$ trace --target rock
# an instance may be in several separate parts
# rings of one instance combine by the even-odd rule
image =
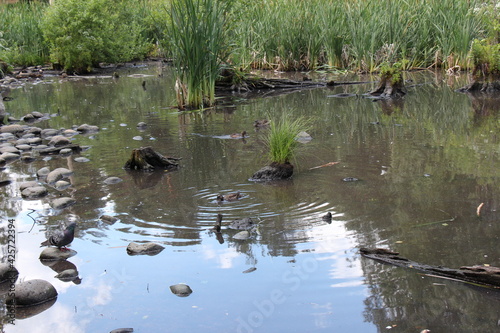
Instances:
[[[24,182],[19,185],[19,190],[22,191],[25,189],[30,187],[41,186],[37,181],[26,181],[28,182]]]
[[[27,144],[19,144],[14,147],[17,149],[19,150],[17,151],[27,151],[32,149],[32,146],[31,146]]]
[[[57,190],[61,191],[66,189],[70,187],[71,185],[71,183],[63,180],[59,180],[54,184],[54,188]]]
[[[48,144],[50,146],[54,146],[56,147],[63,146],[67,145],[71,143],[71,140],[66,137],[62,135],[54,135],[50,140]]]
[[[7,163],[13,162],[14,161],[18,159],[20,159],[20,154],[6,152],[0,155],[0,158]]]
[[[64,148],[59,151],[59,155],[62,156],[67,156],[72,155],[73,151],[71,148]]]
[[[143,137],[141,136],[135,136],[131,139],[138,141],[144,140],[143,139]]]
[[[0,133],[9,133],[14,134],[23,132],[25,130],[25,126],[20,125],[16,124],[12,124],[14,125],[7,125],[0,127]]]
[[[3,283],[8,282],[14,282],[16,281],[19,274],[16,268],[7,263],[0,263],[0,294],[4,293],[3,292]]]
[[[100,218],[102,221],[110,224],[113,224],[119,220],[118,218],[113,216],[107,215],[102,215]]]
[[[59,134],[59,131],[55,129],[47,128],[49,129],[45,129],[41,130],[40,135],[43,138],[47,138],[55,136]]]
[[[134,332],[133,328],[118,328],[120,329],[115,329],[109,332],[112,333],[132,333]]]
[[[45,261],[65,260],[76,255],[78,253],[77,252],[71,249],[61,250],[56,247],[46,247],[41,253],[39,257],[40,260]]]
[[[358,178],[350,177],[346,177],[342,179],[345,182],[355,182],[360,180]]]
[[[121,178],[117,177],[110,177],[106,179],[105,178],[104,183],[109,185],[110,184],[114,184],[119,183],[123,181]]]
[[[39,118],[43,118],[44,116],[45,115],[37,111],[33,111],[33,112],[30,113],[34,116],[32,117]]]
[[[36,158],[30,155],[23,155],[25,156],[21,156],[21,161],[25,163],[31,163],[35,161],[36,159]]]
[[[79,278],[79,274],[77,270],[75,269],[67,269],[57,274],[55,277],[62,281],[66,282],[70,282],[78,278]]]
[[[71,129],[67,129],[62,132],[62,134],[65,136],[73,136],[79,134],[79,132],[75,130]]]
[[[50,172],[50,169],[48,167],[44,167],[42,168],[37,171],[37,175],[39,178],[43,178],[47,176]]]
[[[16,138],[12,133],[1,133],[0,136],[0,141],[6,142],[4,141],[12,140]]]
[[[188,285],[184,284],[180,283],[182,284],[178,284],[170,286],[170,289],[172,293],[180,297],[186,297],[190,295],[193,291],[192,290]]]
[[[233,236],[233,239],[240,240],[245,240],[249,238],[250,236],[250,232],[246,230],[239,232]]]
[[[53,184],[59,180],[66,178],[72,175],[74,173],[70,170],[65,168],[57,168],[47,174],[46,178],[46,182],[49,184]]]
[[[241,219],[236,219],[232,221],[228,227],[231,229],[242,230],[247,230],[251,229],[256,225],[252,222],[254,221],[250,218],[245,218]]]
[[[311,141],[312,139],[312,138],[307,132],[303,131],[302,131],[297,135],[296,140],[302,143],[306,143]]]
[[[82,133],[95,132],[99,131],[99,127],[97,126],[90,125],[86,124],[83,124],[79,126],[75,129],[79,132]]]
[[[25,199],[38,199],[43,197],[47,195],[48,193],[47,189],[45,187],[41,186],[34,186],[32,187],[28,187],[24,189],[21,193],[21,196]]]
[[[33,137],[35,138],[31,138],[27,139],[27,144],[34,146],[39,144],[42,143],[42,139],[37,137]]]
[[[16,285],[15,286],[15,298],[9,298],[5,301],[7,305],[14,305],[17,307],[28,307],[38,305],[56,299],[58,294],[54,286],[45,280],[37,279],[22,282]]]
[[[90,161],[90,159],[83,157],[77,157],[73,159],[75,160],[73,161],[81,163],[85,163]]]
[[[151,242],[140,244],[136,244],[138,243],[131,242],[127,247],[127,253],[130,255],[149,255],[151,256],[156,255],[162,251],[163,251],[164,247],[158,244]]]
[[[146,128],[147,126],[148,125],[144,122],[140,122],[135,126],[140,130],[142,130]]]
[[[13,146],[3,146],[5,147],[0,147],[0,153],[7,153],[20,154],[20,150]]]
[[[51,205],[52,208],[58,210],[66,208],[75,204],[76,202],[76,200],[72,198],[68,197],[61,197],[63,198],[58,198],[53,200],[50,205]]]

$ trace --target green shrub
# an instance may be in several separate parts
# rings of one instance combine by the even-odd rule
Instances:
[[[50,46],[50,55],[53,62],[62,66],[68,71],[83,72],[88,72],[100,62],[117,62],[128,61],[144,57],[150,49],[151,45],[142,35],[144,27],[140,22],[141,18],[134,14],[141,5],[138,1],[130,0],[113,1],[109,0],[90,0],[86,1],[74,0],[59,0],[48,9],[43,21],[43,33]]]

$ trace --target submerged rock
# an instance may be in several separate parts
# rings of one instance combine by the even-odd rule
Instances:
[[[188,285],[184,284],[180,283],[182,284],[178,284],[170,286],[170,289],[172,293],[180,297],[186,297],[190,295],[193,291],[192,290]]]
[[[245,240],[249,238],[250,236],[250,232],[246,230],[239,232],[233,236],[233,239],[240,240]]]
[[[47,261],[61,260],[65,260],[76,255],[78,253],[77,252],[71,249],[61,250],[56,247],[46,247],[41,253],[39,257],[40,260]]]
[[[250,218],[244,218],[242,219],[236,219],[232,221],[228,227],[231,229],[240,230],[247,230],[252,229],[255,225],[252,219]]]
[[[269,165],[262,168],[252,175],[250,179],[252,181],[266,181],[283,180],[291,178],[293,174],[293,165],[287,163],[281,164],[273,163]]]
[[[156,255],[162,251],[163,251],[164,247],[158,244],[151,242],[140,244],[132,242],[127,246],[127,253],[130,255],[149,255],[151,256]]]
[[[52,171],[49,172],[46,177],[46,182],[51,185],[57,182],[58,181],[68,177],[72,175],[73,173],[74,172],[66,168],[57,168]]]
[[[63,198],[58,198],[53,200],[50,204],[52,208],[58,210],[66,208],[75,204],[76,202],[76,200],[72,198],[68,197],[61,197]]]
[[[117,177],[108,177],[108,178],[104,180],[104,183],[109,185],[110,184],[116,184],[123,181],[121,178]]]
[[[45,196],[48,195],[48,191],[45,187],[41,186],[35,186],[31,187],[28,187],[23,190],[22,189],[21,196],[25,199],[37,199]]]
[[[100,218],[102,221],[107,223],[112,224],[118,221],[119,219],[116,217],[108,215],[102,215]]]

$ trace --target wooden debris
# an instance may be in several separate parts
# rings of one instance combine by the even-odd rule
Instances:
[[[157,169],[175,169],[179,166],[178,162],[180,158],[169,157],[165,157],[160,154],[156,152],[150,147],[141,147],[133,150],[130,158],[126,163],[124,167],[126,169],[151,171]]]

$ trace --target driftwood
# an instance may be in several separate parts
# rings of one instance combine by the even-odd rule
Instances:
[[[126,169],[151,171],[157,169],[166,169],[168,170],[177,168],[179,166],[178,162],[181,158],[167,157],[163,156],[155,151],[150,147],[141,147],[133,150],[130,159],[126,163],[124,167]]]
[[[397,80],[394,80],[392,75],[388,74],[383,74],[377,88],[369,92],[370,95],[377,96],[381,98],[395,98],[404,96],[406,94],[406,90],[404,86],[404,82],[401,78]]]
[[[474,93],[478,92],[490,94],[498,94],[500,91],[500,80],[488,81],[476,81],[475,79],[475,81],[464,87],[460,88],[456,91],[466,93]]]
[[[399,253],[390,251],[385,249],[373,249],[361,248],[360,253],[365,257],[379,262],[396,266],[415,269],[423,272],[429,275],[434,275],[439,277],[443,277],[465,282],[477,284],[490,287],[500,288],[500,268],[498,267],[477,265],[473,266],[463,266],[458,269],[454,269],[438,266],[432,266],[415,262],[400,256]]]

